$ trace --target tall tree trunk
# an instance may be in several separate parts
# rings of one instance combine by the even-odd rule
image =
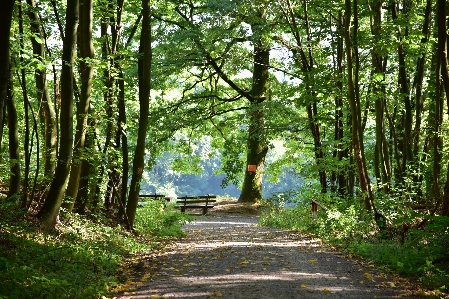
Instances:
[[[412,127],[412,107],[410,95],[410,91],[408,85],[408,79],[406,69],[406,60],[403,42],[404,37],[407,37],[407,28],[403,34],[400,24],[397,26],[398,32],[399,45],[397,46],[399,64],[398,66],[399,70],[398,81],[400,88],[400,94],[401,100],[404,104],[404,112],[401,118],[402,122],[401,126],[403,129],[398,131],[400,131],[401,138],[399,138],[399,149],[402,154],[401,172],[406,172],[408,163],[413,160]],[[398,18],[397,7],[397,3],[394,1],[391,5],[393,21]],[[407,3],[402,3],[404,14],[407,14],[408,5]],[[400,179],[401,180],[405,173],[400,173]]]
[[[12,199],[17,200],[20,192],[21,181],[20,166],[19,141],[18,124],[18,120],[16,107],[14,97],[12,78],[12,72],[11,74],[11,78],[9,81],[7,93],[7,103],[6,103],[8,115],[9,148],[10,162],[10,171],[11,171],[8,194],[8,199]]]
[[[350,105],[352,132],[352,140],[353,152],[358,172],[358,177],[364,202],[365,209],[370,210],[372,209],[373,195],[370,186],[370,180],[368,175],[363,147],[363,136],[361,116],[360,106],[360,102],[357,102],[356,88],[355,86],[359,83],[354,81],[353,51],[351,35],[351,0],[345,0],[345,42],[347,63],[348,81],[348,97]],[[354,7],[358,6],[356,0],[354,2]],[[358,29],[355,25],[354,32]],[[356,13],[353,18],[357,18]]]
[[[110,26],[112,39],[111,40],[110,49],[103,49],[103,57],[109,61],[109,68],[105,70],[104,75],[105,84],[107,88],[107,90],[104,95],[105,101],[107,104],[107,110],[109,118],[108,134],[115,134],[115,140],[113,144],[115,149],[119,150],[121,146],[121,139],[122,135],[120,131],[120,113],[114,113],[114,108],[119,109],[120,101],[117,97],[117,87],[117,81],[123,80],[123,78],[113,74],[121,73],[121,68],[119,64],[120,57],[118,57],[117,53],[120,37],[122,24],[121,23],[124,1],[122,0],[117,1],[116,14],[116,20],[111,12],[110,15]],[[118,187],[121,183],[120,174],[117,169],[119,166],[115,165],[107,172],[110,173],[105,199],[105,207],[108,208],[115,203],[118,193]],[[109,11],[113,12],[114,6],[114,1],[109,0]],[[123,207],[126,205],[119,205],[120,212],[120,216],[123,216],[124,211]],[[107,21],[103,23],[107,26]],[[118,126],[113,126],[115,122]],[[113,105],[117,102],[117,106]],[[111,55],[108,55],[109,51]]]
[[[128,147],[126,127],[127,117],[126,119],[125,98],[125,90],[122,70],[120,68],[120,79],[118,79],[119,91],[118,95],[119,125],[119,130],[121,135],[122,153],[122,171],[121,194],[120,198],[121,202],[119,206],[119,216],[122,217],[125,212],[125,207],[127,203],[128,191],[127,185],[128,185],[129,160],[128,159]]]
[[[112,31],[112,51],[115,57],[113,62],[119,75],[115,81],[118,92],[117,97],[118,118],[117,122],[118,144],[121,144],[122,158],[122,170],[120,186],[121,186],[119,209],[119,218],[123,217],[125,213],[125,208],[127,203],[128,191],[127,185],[128,185],[129,170],[128,149],[126,126],[127,119],[126,118],[125,96],[124,75],[120,63],[120,58],[115,55],[117,52],[121,34],[122,22],[122,15],[124,0],[117,0],[117,11],[115,28]],[[124,44],[126,48],[129,44]]]
[[[4,109],[7,97],[7,90],[8,82],[10,75],[10,54],[9,50],[10,38],[10,31],[13,11],[15,0],[2,0],[2,7],[0,10],[0,147],[1,149],[2,137],[3,133],[4,115]]]
[[[416,69],[415,76],[413,82],[413,86],[415,89],[415,101],[414,105],[415,109],[415,124],[413,132],[413,156],[417,156],[420,149],[420,143],[419,141],[421,129],[421,124],[423,107],[422,94],[422,86],[424,81],[425,67],[426,60],[427,56],[424,50],[422,56],[417,59]],[[423,26],[421,44],[424,45],[428,42],[429,38],[429,31],[431,17],[432,7],[432,0],[427,0]]]
[[[327,192],[327,174],[325,168],[321,164],[325,157],[324,152],[322,148],[321,133],[321,129],[320,124],[317,117],[318,113],[318,108],[317,103],[315,103],[306,106],[306,110],[308,115],[308,121],[311,132],[312,132],[314,148],[315,162],[318,168],[318,172],[321,189],[322,194]],[[306,92],[311,94],[311,98],[315,98],[316,93],[309,90],[310,88],[306,87]],[[313,84],[311,79],[307,78],[305,81]],[[305,83],[308,85],[310,83]]]
[[[238,202],[254,202],[262,199],[262,180],[264,168],[265,157],[268,151],[268,147],[264,135],[264,115],[263,108],[262,103],[251,103],[249,110],[250,116],[250,121],[248,130],[247,153],[247,168],[245,172],[245,175],[241,193]],[[255,169],[249,168],[255,166]]]
[[[433,168],[432,172],[433,184],[432,189],[434,197],[439,200],[441,197],[440,184],[442,148],[443,144],[441,134],[441,128],[443,119],[444,87],[442,82],[445,75],[443,65],[445,64],[444,60],[446,60],[446,41],[447,37],[446,32],[445,5],[445,1],[437,0],[437,7],[436,21],[437,27],[437,40],[436,68],[435,75],[436,85],[433,121],[433,144]]]
[[[22,90],[24,105],[24,119],[25,123],[24,142],[23,146],[24,148],[24,155],[25,161],[24,166],[23,195],[21,203],[21,207],[24,208],[27,206],[28,198],[28,188],[31,156],[30,158],[30,136],[29,113],[29,103],[27,87],[26,75],[26,71],[24,67],[24,53],[25,45],[24,47],[23,11],[23,6],[22,2],[19,2],[18,6],[19,32],[20,36],[19,40],[20,48],[19,52],[20,56],[20,78]]]
[[[152,60],[151,37],[151,9],[150,0],[142,0],[143,17],[140,42],[138,66],[139,82],[139,94],[140,110],[139,123],[136,148],[133,161],[133,165],[132,176],[128,200],[126,209],[126,213],[128,220],[128,230],[133,228],[137,206],[138,197],[140,190],[140,184],[145,164],[144,158],[145,154],[145,148],[149,110],[149,102],[151,87],[151,64]]]
[[[66,17],[65,38],[63,44],[61,83],[61,113],[60,117],[61,121],[61,130],[60,146],[58,154],[58,160],[53,179],[45,201],[38,214],[42,220],[44,229],[49,229],[55,225],[56,221],[63,198],[69,173],[72,154],[73,138],[73,98],[74,94],[73,77],[73,68],[76,44],[79,15],[79,0],[71,0],[67,2]]]
[[[438,60],[441,67],[439,67],[437,62],[437,95],[436,99],[440,104],[440,109],[442,110],[443,102],[442,98],[443,93],[442,91],[438,93],[439,86],[441,86],[441,81],[443,82],[446,98],[449,104],[449,76],[447,62],[447,47],[446,6],[446,0],[437,0],[437,15],[438,37]],[[449,163],[448,165],[446,179],[447,180],[444,189],[442,208],[442,215],[449,216]],[[442,111],[439,111],[440,113],[435,115],[439,116],[439,121],[435,123],[440,125],[442,121]],[[435,129],[435,134],[438,135],[439,141],[441,143],[440,131]],[[436,180],[435,183],[434,189],[439,188]],[[435,155],[438,151],[439,147],[435,147]],[[438,74],[440,70],[442,79],[439,78]],[[439,163],[441,160],[434,159]],[[439,152],[438,157],[441,155]]]
[[[45,163],[45,174],[49,177],[53,175],[56,165],[56,151],[57,139],[56,116],[55,110],[48,89],[46,77],[46,72],[44,68],[35,68],[36,95],[39,102],[41,114],[40,115],[41,122],[45,124],[44,131],[45,148],[43,152],[43,156]],[[31,21],[30,23],[31,29],[35,36],[31,38],[34,56],[43,64],[45,63],[45,44],[36,39],[44,40],[44,36],[40,26],[40,22],[39,17],[36,11],[37,9],[35,0],[27,0],[28,7],[28,15]]]
[[[319,164],[323,163],[325,156],[324,152],[322,148],[321,131],[321,126],[317,116],[318,116],[318,109],[317,102],[313,102],[311,105],[307,105],[306,109],[308,114],[309,122],[314,141],[314,148],[316,164],[317,164],[322,194],[327,192],[327,174],[325,169]],[[307,79],[306,92],[308,88],[308,87],[314,85],[313,78],[314,77],[310,78],[308,72],[312,72],[314,63],[311,41],[311,30],[309,20],[307,1],[303,1],[303,5],[304,19],[307,35],[308,62],[306,67],[305,65],[302,69],[307,69],[307,74],[305,75]],[[316,93],[314,90],[311,95],[311,99],[316,99]],[[311,93],[309,91],[306,93]]]
[[[21,83],[24,106],[25,134],[24,132],[24,155],[25,161],[24,165],[23,194],[21,203],[21,207],[24,208],[28,206],[28,192],[29,176],[31,164],[31,156],[33,149],[33,140],[31,139],[30,124],[30,115],[32,115],[34,126],[34,132],[38,133],[37,123],[28,97],[27,79],[24,58],[24,53],[25,45],[24,41],[23,14],[23,5],[20,1],[18,6],[19,14],[19,32],[20,36],[19,40],[20,48],[20,64],[21,66],[20,71],[21,77],[18,81]],[[34,189],[39,171],[39,159],[37,158]],[[37,154],[39,157],[39,139],[36,134],[37,144]]]
[[[307,1],[302,1],[303,17],[301,17],[304,21],[304,27],[306,28],[307,38],[307,44],[303,44],[301,30],[298,25],[298,18],[294,10],[290,0],[286,0],[284,5],[280,3],[283,14],[292,32],[296,43],[296,47],[290,47],[294,58],[295,62],[301,70],[303,72],[305,85],[305,94],[311,99],[316,99],[316,92],[313,87],[316,83],[313,75],[314,61],[311,40],[311,30],[309,21]],[[321,126],[318,117],[318,106],[316,101],[308,100],[309,103],[306,107],[309,127],[313,137],[315,160],[317,167],[322,194],[327,191],[327,174],[325,169],[321,165],[321,164],[325,157],[322,147],[321,132]],[[307,52],[303,50],[307,48]]]
[[[336,83],[339,94],[335,98],[335,110],[334,133],[334,139],[336,143],[336,148],[333,155],[337,159],[340,164],[344,158],[348,158],[348,151],[344,141],[344,128],[343,124],[344,118],[343,107],[343,83],[344,73],[343,68],[344,46],[343,48],[344,39],[342,35],[338,33],[337,48],[336,67],[338,74],[338,78],[341,78]],[[344,169],[339,169],[334,175],[337,179],[337,187],[338,193],[342,198],[346,193],[347,184],[348,185]],[[343,32],[343,17],[341,11],[339,11],[337,23],[337,33]]]
[[[112,32],[115,30],[113,26],[113,18],[109,15],[113,15],[112,2],[109,1],[106,8],[107,12],[102,17],[101,24],[102,52],[102,59],[109,62],[107,67],[103,71],[103,78],[102,78],[105,88],[103,92],[103,97],[106,108],[107,117],[106,136],[102,153],[102,162],[100,163],[97,178],[95,192],[95,200],[94,204],[97,205],[101,197],[101,188],[103,184],[104,175],[107,165],[106,166],[107,157],[113,134],[114,128],[113,94],[113,79],[111,74],[113,66],[111,63],[112,60],[111,55],[111,48],[113,47],[110,43],[109,28]],[[106,194],[104,202],[104,207],[109,208],[109,194]]]
[[[94,69],[92,63],[94,56],[94,51],[92,39],[92,11],[93,5],[92,0],[80,0],[80,47],[81,59],[80,63],[81,81],[81,87],[80,100],[77,105],[75,141],[74,158],[71,167],[69,180],[66,193],[67,200],[62,206],[71,211],[76,200],[78,191],[82,164],[82,157],[85,144],[86,133],[88,129],[87,125],[89,110],[93,78],[93,73]]]
[[[382,50],[376,43],[371,51],[373,69],[372,80],[372,96],[375,103],[376,125],[376,159],[377,163],[373,166],[376,170],[378,182],[382,184],[385,192],[387,192],[391,178],[391,166],[389,148],[385,135],[385,110],[384,106],[385,102],[385,95],[383,87],[385,78],[383,66],[384,64],[384,58],[381,56]],[[373,40],[378,40],[381,35],[382,27],[382,0],[376,0],[373,4],[372,24],[371,28]]]
[[[268,151],[268,147],[265,135],[264,120],[264,109],[263,104],[267,99],[268,88],[269,62],[270,50],[263,43],[261,38],[262,32],[262,28],[266,12],[263,8],[257,22],[251,25],[253,33],[259,40],[254,41],[253,51],[254,55],[254,60],[252,86],[251,93],[252,98],[248,113],[250,113],[249,122],[247,146],[247,167],[242,187],[242,191],[238,200],[240,202],[254,202],[262,199],[262,180],[264,168],[265,158]],[[255,169],[250,169],[251,165],[255,165]]]
[[[91,162],[91,159],[82,159],[81,171],[80,178],[79,189],[76,200],[74,210],[75,208],[76,213],[81,214],[85,214],[86,207],[89,202],[89,194],[90,196],[89,187],[89,183],[91,175],[94,175],[94,167]],[[92,130],[87,130],[86,135],[85,148],[89,149],[93,148],[94,144],[94,135]],[[89,122],[93,122],[90,119]]]
[[[415,89],[414,94],[415,123],[412,133],[413,156],[416,167],[421,167],[423,160],[427,157],[426,155],[418,156],[419,151],[425,151],[424,149],[427,142],[427,137],[423,148],[421,140],[421,129],[423,109],[423,105],[424,101],[422,99],[424,78],[426,67],[426,62],[427,58],[426,51],[423,51],[422,55],[417,60],[416,65],[416,69],[412,87]],[[422,31],[421,45],[428,43],[430,29],[429,31],[432,8],[432,0],[427,0]],[[422,182],[424,178],[422,171],[418,171],[412,174],[414,182],[417,187],[416,196],[416,200],[420,201],[424,201],[423,193],[424,185]]]

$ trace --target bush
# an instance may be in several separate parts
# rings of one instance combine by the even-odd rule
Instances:
[[[72,213],[60,213],[61,222],[51,234],[40,231],[39,222],[32,217],[26,215],[26,211],[18,210],[10,206],[0,204],[0,299],[29,298],[69,298],[73,299],[96,298],[107,295],[111,288],[118,284],[117,273],[119,267],[123,270],[123,263],[130,254],[149,251],[161,246],[160,239],[168,235],[176,235],[181,233],[180,226],[188,219],[183,215],[170,209],[166,210],[154,204],[139,209],[136,221],[136,227],[140,232],[138,236],[127,231],[117,224],[113,225],[111,221],[105,216],[99,216],[94,220]]]
[[[393,233],[388,240],[384,235],[379,234],[372,215],[356,205],[348,205],[336,203],[329,205],[329,209],[325,211],[319,207],[316,217],[312,217],[310,204],[301,202],[292,209],[285,209],[267,201],[261,217],[260,224],[268,226],[301,231],[312,234],[331,244],[345,244],[344,249],[390,268],[401,274],[421,280],[425,287],[439,291],[446,291],[449,284],[449,253],[447,249],[449,245],[449,217],[437,216],[427,216],[428,225],[423,230],[412,230],[403,243],[394,239]],[[327,202],[324,197],[319,202]],[[407,217],[409,221],[414,220]]]
[[[183,235],[184,233],[181,229],[182,225],[194,219],[193,217],[181,212],[175,208],[173,204],[169,204],[166,208],[163,202],[158,200],[151,200],[146,202],[137,209],[134,227],[136,231],[142,234],[151,236],[168,237]]]

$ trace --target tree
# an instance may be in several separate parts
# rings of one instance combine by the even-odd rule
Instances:
[[[239,199],[243,202],[253,202],[262,198],[262,181],[265,157],[268,151],[268,137],[266,136],[265,111],[271,97],[269,92],[271,36],[272,23],[275,16],[270,14],[273,10],[270,1],[245,2],[238,5],[231,1],[220,2],[204,1],[204,5],[198,5],[181,1],[171,1],[176,14],[168,13],[165,7],[160,9],[161,14],[155,14],[155,18],[168,25],[178,27],[175,36],[184,48],[181,52],[183,60],[176,56],[178,62],[173,62],[173,65],[178,65],[192,74],[185,81],[181,98],[169,108],[178,115],[183,114],[182,128],[190,129],[196,127],[206,128],[204,121],[210,122],[210,129],[216,133],[218,138],[226,138],[214,121],[234,114],[239,116],[238,128],[244,127],[247,133],[246,146],[241,146],[239,154],[246,155],[246,166],[255,164],[255,171],[233,168],[234,170],[245,174]],[[235,78],[243,71],[252,73],[250,78]],[[197,20],[202,18],[203,22],[198,24]],[[179,77],[186,78],[181,71]],[[167,122],[167,128],[174,128]],[[180,107],[189,107],[181,111]],[[171,41],[172,47],[177,44]],[[250,43],[252,51],[248,50]],[[241,111],[246,111],[244,116]],[[223,15],[229,16],[223,19]]]
[[[448,112],[449,110],[449,73],[447,59],[447,23],[446,25],[447,14],[446,1],[438,0],[437,3],[438,50],[437,67],[437,80],[436,84],[437,88],[436,107],[439,107],[435,111],[436,116],[435,135],[438,135],[438,139],[440,134],[440,123],[442,120],[442,106],[442,100],[443,90],[446,96]],[[442,204],[442,215],[449,216],[449,166],[448,164],[446,179],[447,180],[444,186],[444,190]],[[439,147],[435,145],[435,161],[440,161],[436,159],[440,155],[439,151]],[[436,190],[434,194],[439,195]],[[439,145],[441,141],[437,140]],[[439,75],[439,74],[441,74],[441,79]],[[436,180],[435,183],[439,183]]]
[[[2,4],[2,8],[0,12],[0,66],[0,126],[1,124],[0,133],[0,146],[2,139],[3,127],[4,119],[3,121],[4,112],[4,108],[7,97],[7,88],[8,82],[10,75],[10,56],[9,52],[10,36],[10,31],[15,0],[5,0]]]
[[[10,164],[10,168],[11,172],[10,179],[8,194],[8,198],[15,199],[19,196],[21,180],[20,165],[19,161],[20,157],[19,150],[19,141],[18,122],[17,111],[14,96],[12,77],[12,71],[10,79],[8,86],[7,95],[7,104],[6,102],[8,117],[8,128]]]
[[[78,193],[80,177],[82,165],[82,160],[86,159],[83,152],[85,145],[86,136],[88,129],[88,120],[94,68],[93,69],[94,49],[92,39],[92,12],[93,4],[91,0],[80,0],[80,39],[79,44],[81,60],[80,62],[81,86],[80,100],[77,104],[75,140],[75,146],[74,153],[75,157],[72,161],[70,175],[66,192],[69,201],[63,206],[71,212]]]
[[[292,53],[295,64],[300,71],[302,80],[304,80],[304,94],[303,96],[308,118],[308,123],[313,141],[315,160],[318,170],[319,179],[321,186],[321,193],[327,193],[327,175],[326,170],[323,165],[325,156],[325,150],[323,149],[321,128],[320,113],[318,107],[320,88],[318,83],[320,82],[317,60],[314,56],[311,31],[312,31],[309,18],[309,11],[307,1],[300,1],[297,8],[293,6],[290,0],[278,1],[286,23],[293,36],[293,45],[288,44],[282,37],[278,37],[281,41]],[[305,38],[301,32],[301,27],[305,28]],[[299,17],[295,10],[303,12]],[[299,24],[303,19],[303,25]]]
[[[45,62],[46,53],[45,46],[45,38],[41,26],[41,22],[38,15],[38,9],[34,0],[27,0],[28,8],[28,16],[30,20],[30,24],[32,35],[31,40],[33,48],[33,55],[39,60],[39,64],[35,69],[36,98],[38,99],[41,113],[40,114],[40,119],[41,123],[45,124],[43,137],[44,135],[45,145],[43,155],[45,163],[45,174],[50,177],[53,175],[56,164],[56,150],[57,138],[56,115],[54,108],[54,104],[50,96],[47,84]]]
[[[347,205],[362,203],[364,209],[385,213],[383,199],[393,196],[406,208],[403,213],[409,213],[415,204],[436,206],[449,192],[441,194],[443,175],[448,169],[447,141],[441,136],[447,126],[444,114],[449,86],[445,44],[443,2],[433,6],[431,1],[326,1],[260,0],[256,1],[170,0],[155,2],[151,8],[151,31],[139,30],[147,2],[143,6],[121,1],[104,1],[92,9],[89,0],[82,1],[77,60],[70,61],[67,48],[77,43],[62,30],[76,27],[72,18],[59,17],[64,7],[58,1],[38,2],[27,0],[27,18],[16,19],[21,33],[11,44],[15,52],[22,51],[20,67],[33,65],[33,75],[20,68],[21,77],[13,83],[18,99],[17,87],[21,84],[24,104],[17,102],[18,110],[39,109],[41,125],[38,136],[45,135],[45,172],[41,172],[40,159],[31,154],[34,132],[26,130],[28,118],[18,119],[19,140],[25,139],[26,162],[17,164],[26,171],[20,181],[27,195],[27,170],[37,168],[40,192],[47,193],[45,176],[53,172],[52,163],[59,142],[58,169],[39,215],[46,214],[51,220],[59,209],[60,193],[74,201],[80,188],[82,198],[75,211],[95,213],[103,200],[108,211],[129,216],[131,229],[141,182],[147,178],[141,174],[154,167],[167,150],[177,158],[166,168],[191,174],[200,174],[204,158],[195,148],[206,138],[210,138],[210,145],[221,159],[221,165],[214,165],[220,174],[227,174],[222,184],[232,183],[241,187],[240,202],[251,202],[262,198],[262,176],[268,171],[271,182],[286,169],[306,178],[325,192],[342,198],[348,196]],[[59,66],[55,59],[62,54],[63,58],[61,85],[63,98],[60,106],[56,70],[53,83],[45,80],[48,62],[53,59],[55,71]],[[71,129],[70,112],[75,97],[77,101],[76,130]],[[274,159],[270,158],[274,144],[281,144],[285,151]],[[67,191],[64,186],[64,175],[70,164],[71,173]],[[92,44],[101,46],[102,54],[93,59]],[[132,167],[130,198],[128,202],[128,167]],[[93,65],[103,79],[92,81]],[[101,36],[90,36],[92,30],[101,30]],[[60,135],[55,135],[58,121],[62,124]],[[129,164],[128,147],[135,155]],[[379,184],[370,185],[373,175]],[[53,11],[40,10],[48,5]],[[129,120],[139,118],[139,125]],[[70,210],[74,203],[64,203]]]
[[[268,147],[265,130],[264,117],[264,102],[269,100],[268,84],[269,80],[270,49],[266,39],[267,23],[266,17],[267,11],[266,4],[262,1],[260,1],[256,10],[250,17],[250,23],[253,35],[253,51],[254,55],[252,85],[249,99],[250,105],[248,111],[249,115],[249,120],[246,163],[247,167],[242,187],[242,191],[239,198],[239,202],[254,202],[262,199],[262,182],[265,160],[268,151]],[[255,165],[256,169],[250,170],[251,165]]]
[[[139,85],[139,99],[140,107],[139,124],[136,148],[134,155],[132,171],[132,175],[126,211],[129,229],[132,229],[134,222],[140,188],[140,184],[144,167],[145,145],[149,112],[149,103],[151,87],[151,64],[152,60],[151,21],[151,6],[149,0],[142,0],[142,17],[143,15],[140,42],[138,63]]]
[[[372,61],[372,88],[371,97],[374,102],[376,126],[376,134],[375,161],[374,170],[376,174],[378,184],[383,187],[385,192],[388,192],[392,177],[391,176],[391,165],[388,141],[386,140],[385,117],[386,104],[385,93],[385,78],[386,58],[382,54],[386,52],[382,47],[382,45],[377,45],[375,41],[379,41],[383,33],[382,30],[382,0],[378,0],[373,2],[373,13],[371,17],[371,31],[373,38],[373,46],[371,51]]]
[[[352,4],[350,0],[345,0],[345,16],[344,20],[345,24],[345,44],[347,68],[348,97],[351,114],[352,140],[353,152],[357,167],[359,180],[365,209],[372,210],[373,196],[370,184],[370,179],[367,169],[364,150],[363,137],[362,123],[360,103],[359,99],[357,95],[356,87],[358,84],[357,80],[358,76],[353,76],[359,72],[358,64],[356,59],[356,66],[354,69],[354,63],[353,52],[357,53],[358,49],[353,47],[352,40],[357,40],[356,36],[358,28],[357,1],[354,1],[354,6],[350,5]],[[351,18],[353,7],[354,9],[354,28],[351,30]]]
[[[47,230],[55,225],[59,210],[62,203],[70,168],[70,164],[73,150],[72,148],[73,144],[73,95],[74,91],[73,80],[73,71],[79,16],[79,0],[72,0],[67,2],[65,34],[63,45],[61,83],[61,113],[60,118],[61,132],[57,165],[53,179],[44,204],[38,212],[38,216],[42,219],[43,225]]]

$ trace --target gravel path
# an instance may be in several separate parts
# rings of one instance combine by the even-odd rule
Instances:
[[[383,274],[375,270],[374,266],[321,245],[320,241],[296,232],[291,232],[278,229],[256,226],[258,216],[246,216],[226,213],[203,217],[199,217],[197,221],[183,226],[188,235],[162,252],[152,255],[142,261],[141,269],[143,278],[134,288],[115,298],[213,298],[217,297],[243,299],[309,298],[314,299],[353,298],[421,298],[406,290],[407,286],[404,280]]]

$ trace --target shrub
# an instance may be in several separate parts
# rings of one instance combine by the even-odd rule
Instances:
[[[105,217],[100,215],[93,220],[74,213],[60,213],[61,222],[51,234],[40,231],[39,222],[32,217],[27,216],[25,211],[18,210],[8,205],[0,205],[0,298],[69,298],[73,299],[96,298],[107,295],[111,288],[118,284],[117,271],[126,257],[134,253],[148,251],[161,246],[160,238],[169,235],[176,235],[181,233],[181,225],[187,221],[186,216],[169,208],[165,210],[155,203],[139,209],[136,221],[136,227],[140,233],[137,237]]]
[[[152,200],[146,202],[137,209],[134,226],[135,230],[142,234],[163,237],[169,237],[183,235],[184,233],[181,229],[182,225],[192,220],[194,218],[185,213],[181,213],[175,208],[173,204],[169,204],[166,208],[163,202],[156,200]]]

